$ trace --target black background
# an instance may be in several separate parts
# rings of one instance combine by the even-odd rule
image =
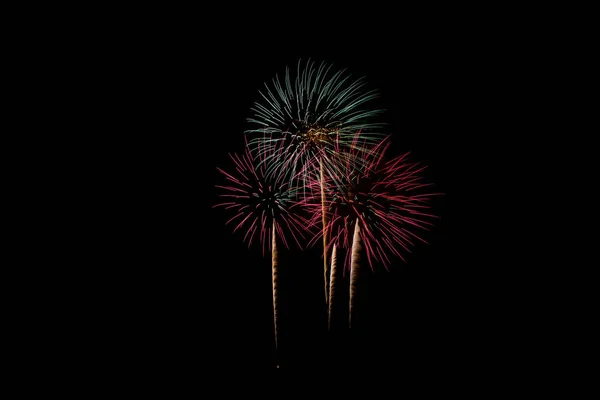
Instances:
[[[101,149],[97,169],[103,186],[95,194],[104,206],[98,210],[100,231],[93,266],[86,273],[89,288],[97,289],[93,304],[86,312],[90,319],[89,357],[115,376],[153,376],[191,382],[209,372],[241,374],[276,371],[273,339],[270,260],[256,248],[249,249],[225,224],[226,214],[212,207],[217,201],[214,185],[221,181],[216,168],[228,166],[228,152],[241,151],[250,108],[264,82],[301,58],[331,62],[356,76],[364,76],[370,87],[378,89],[393,144],[390,152],[397,155],[410,151],[412,159],[428,164],[427,176],[444,195],[435,201],[435,211],[441,218],[424,237],[430,245],[418,245],[404,263],[397,259],[388,272],[382,269],[365,274],[361,326],[350,335],[339,320],[337,334],[327,337],[323,306],[322,265],[318,250],[286,254],[282,280],[283,315],[281,325],[280,371],[392,372],[407,379],[485,379],[495,375],[526,339],[515,337],[514,324],[507,324],[507,305],[514,304],[515,289],[502,289],[507,272],[499,267],[500,255],[488,249],[497,233],[490,229],[498,218],[491,205],[498,195],[486,189],[491,178],[486,160],[499,151],[505,126],[500,117],[511,109],[505,98],[511,89],[519,56],[507,51],[501,32],[490,32],[477,27],[424,21],[384,32],[371,29],[369,35],[290,35],[282,37],[268,27],[260,32],[246,25],[234,30],[197,28],[169,22],[164,28],[136,29],[119,37],[90,63],[94,63],[93,87],[100,100],[99,129],[94,149]]]

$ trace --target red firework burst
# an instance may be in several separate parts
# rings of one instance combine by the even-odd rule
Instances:
[[[335,244],[339,247],[348,249],[352,247],[355,224],[360,224],[360,236],[370,268],[374,269],[375,263],[381,263],[386,269],[391,262],[390,255],[396,255],[404,261],[403,252],[410,252],[416,241],[427,242],[419,236],[419,231],[428,230],[432,224],[431,219],[438,217],[428,212],[432,196],[439,194],[421,190],[432,185],[423,181],[422,172],[427,167],[408,161],[408,153],[403,155],[386,160],[384,156],[390,144],[389,137],[372,147],[352,145],[349,152],[339,152],[342,162],[330,166],[326,169],[325,184],[326,189],[325,208],[328,222],[326,229],[330,240],[328,248]],[[317,195],[320,185],[318,176],[312,176],[309,185],[315,195],[309,194],[300,203],[309,210],[313,224],[322,218],[321,197]],[[322,234],[317,232],[309,244],[314,244]],[[345,265],[350,266],[350,252],[347,251]],[[354,139],[358,141],[358,134]]]
[[[228,185],[216,185],[222,191],[218,196],[228,200],[217,204],[213,207],[223,207],[228,211],[234,214],[225,224],[235,223],[234,233],[241,229],[246,232],[243,239],[250,247],[255,237],[259,239],[263,252],[271,249],[271,238],[273,228],[278,239],[289,249],[290,245],[286,237],[290,236],[297,245],[302,248],[301,241],[307,238],[306,234],[312,226],[310,221],[290,209],[297,204],[298,189],[290,186],[289,181],[283,177],[283,172],[266,174],[269,167],[267,159],[277,159],[282,151],[280,147],[270,147],[268,152],[263,149],[259,149],[253,154],[247,144],[243,155],[235,154],[229,154],[235,168],[230,172],[217,168],[225,177]]]

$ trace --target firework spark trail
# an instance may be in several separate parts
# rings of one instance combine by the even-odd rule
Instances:
[[[349,318],[349,326],[351,329],[353,321],[356,321],[356,299],[358,284],[359,271],[361,264],[362,241],[360,231],[360,222],[357,220],[354,225],[355,225],[352,248],[350,285]]]
[[[337,284],[338,275],[339,275],[337,264],[337,247],[334,243],[331,254],[330,283],[329,301],[328,324],[328,329],[331,330],[333,320],[332,320],[336,296]]]
[[[272,235],[272,279],[273,301],[274,334],[275,345],[276,355],[278,350],[279,342],[279,332],[278,328],[279,314],[280,313],[279,306],[278,294],[279,272],[279,258],[277,246],[277,239],[275,222],[273,222]],[[279,363],[277,363],[277,368],[279,368]]]
[[[325,184],[324,167],[322,161],[320,163],[320,173],[321,189],[322,217],[323,244],[324,273],[325,304],[327,308],[329,302],[328,293],[328,272],[327,241],[327,220],[326,205]]]

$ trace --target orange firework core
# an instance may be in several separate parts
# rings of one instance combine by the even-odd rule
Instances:
[[[309,141],[316,144],[321,144],[327,142],[331,140],[330,136],[331,130],[315,128],[309,128],[308,131],[302,133],[301,136],[305,141]]]

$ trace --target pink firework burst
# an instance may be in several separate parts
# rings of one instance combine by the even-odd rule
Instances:
[[[217,168],[220,173],[225,177],[227,184],[215,186],[222,191],[218,196],[225,200],[212,207],[223,207],[234,215],[225,224],[235,224],[234,232],[241,230],[245,233],[243,239],[250,246],[256,238],[261,243],[263,254],[271,249],[273,229],[275,235],[288,249],[290,245],[289,237],[297,245],[302,248],[301,242],[306,239],[312,225],[309,221],[291,209],[297,202],[298,189],[290,186],[289,181],[284,178],[283,174],[272,173],[266,174],[269,167],[267,159],[277,159],[282,150],[278,147],[270,147],[267,153],[263,148],[253,154],[247,144],[243,154],[229,154],[234,167],[230,172]]]
[[[402,253],[409,252],[417,241],[428,243],[418,234],[432,227],[431,219],[438,218],[429,212],[431,197],[440,194],[422,190],[432,185],[423,181],[422,172],[427,167],[408,161],[408,153],[388,160],[384,156],[390,144],[388,137],[373,147],[352,145],[349,152],[340,152],[341,163],[329,166],[325,177],[326,189],[325,208],[328,222],[326,229],[330,240],[328,247],[336,245],[340,248],[351,249],[356,225],[360,225],[359,234],[369,264],[372,270],[377,262],[387,268],[391,262],[390,256],[396,256],[405,261]],[[318,222],[322,215],[322,206],[320,196],[309,194],[303,198],[302,203],[310,212],[312,223]],[[309,185],[312,189],[309,193],[316,193],[320,184],[318,176],[312,176]],[[347,252],[344,264],[347,268],[350,264],[350,252]],[[322,233],[317,232],[309,244],[314,244]],[[358,134],[354,139],[358,141]]]

